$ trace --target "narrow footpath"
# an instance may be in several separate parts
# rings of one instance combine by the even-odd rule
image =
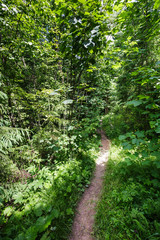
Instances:
[[[109,141],[106,137],[103,131],[101,131],[101,141],[102,145],[100,155],[97,160],[96,163],[96,167],[95,171],[94,176],[88,189],[86,189],[78,205],[75,218],[73,223],[71,236],[70,236],[69,240],[94,240],[93,234],[93,230],[95,211],[96,204],[100,196],[101,192],[104,174],[105,172],[106,164],[108,160],[109,146],[110,142]]]

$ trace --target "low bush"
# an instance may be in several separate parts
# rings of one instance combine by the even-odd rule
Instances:
[[[87,153],[81,148],[78,155],[77,153],[77,158],[71,158],[66,161],[55,161],[54,168],[42,165],[40,169],[37,162],[30,162],[30,165],[25,170],[28,175],[20,180],[22,182],[5,183],[0,189],[0,208],[1,212],[0,221],[0,239],[11,240],[23,240],[28,239],[32,240],[37,239],[45,240],[54,239],[67,239],[72,223],[75,209],[77,201],[84,190],[85,186],[89,184],[95,164],[94,160],[97,155],[99,140],[95,138],[96,140],[88,142],[90,149]]]
[[[102,126],[107,136],[109,136],[110,139],[113,139],[117,137],[122,134],[126,133],[130,128],[131,127],[128,122],[128,118],[130,118],[128,109],[124,107],[120,109],[117,109],[114,113],[114,111],[109,113],[103,117]]]
[[[102,196],[97,208],[97,212],[95,224],[95,235],[97,240],[115,240],[119,239],[123,240],[126,239],[130,240],[134,239],[143,240],[141,239],[152,240],[156,240],[160,239],[160,222],[159,218],[160,214],[160,179],[152,174],[152,164],[146,169],[146,164],[141,163],[132,158],[128,161],[128,151],[117,145],[113,145],[110,151],[110,155],[108,165],[106,172]],[[145,170],[147,175],[144,174]]]
[[[135,131],[138,129],[143,129],[145,120],[144,120],[142,115],[141,118],[137,120],[137,116],[139,113],[137,108],[133,109],[130,107],[132,106],[119,104],[119,105],[103,117],[102,126],[102,127],[106,134],[110,139],[114,139],[119,137],[119,136],[131,131]]]

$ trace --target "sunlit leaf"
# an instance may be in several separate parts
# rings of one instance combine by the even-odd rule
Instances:
[[[68,100],[63,101],[63,104],[67,105],[68,104],[72,104],[73,102],[73,100],[72,99],[68,99]]]
[[[134,105],[134,107],[136,107],[142,104],[144,102],[140,100],[131,100],[133,101],[129,101],[128,100],[127,105]]]

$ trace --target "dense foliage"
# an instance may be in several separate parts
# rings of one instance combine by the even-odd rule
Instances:
[[[153,162],[149,165],[138,159],[130,159],[131,153],[129,153],[120,146],[116,144],[113,144],[110,151],[110,155],[104,182],[102,197],[99,203],[96,217],[95,228],[96,239],[99,240],[103,239],[107,240],[112,239],[112,240],[121,239],[141,239],[158,240],[160,237],[160,224],[159,220],[160,212],[160,199],[159,178],[155,178],[156,171],[156,166]]]
[[[98,151],[99,141],[96,131],[99,124],[100,114],[104,108],[106,87],[104,78],[98,76],[98,70],[97,66],[105,43],[106,22],[104,14],[101,10],[101,3],[96,1],[76,1],[58,0],[54,1],[46,0],[29,1],[15,0],[10,1],[2,0],[0,4],[0,21],[2,26],[0,36],[0,70],[1,85],[0,98],[0,197],[0,239],[66,239],[71,226],[75,205],[80,194],[88,184],[94,167],[94,159]]]
[[[147,180],[152,187],[153,196],[158,193],[159,179],[159,146],[160,120],[159,105],[160,97],[159,72],[160,68],[159,37],[159,0],[105,1],[87,0],[24,0],[0,0],[0,21],[1,25],[0,42],[0,181],[0,239],[67,239],[74,212],[74,208],[80,194],[88,183],[94,168],[94,159],[98,150],[99,140],[97,136],[97,130],[102,113],[107,113],[103,120],[103,126],[109,138],[119,138],[126,152],[124,174],[128,174],[128,166],[136,165],[137,160],[147,171]],[[144,188],[141,177],[140,188]],[[145,219],[149,221],[145,214]]]
[[[113,18],[112,25],[113,27],[111,33],[114,40],[109,47],[110,58],[108,60],[108,64],[112,70],[110,74],[110,85],[108,89],[108,96],[109,110],[108,114],[104,116],[102,125],[110,139],[115,139],[118,144],[111,150],[111,154],[107,171],[103,195],[98,207],[95,228],[96,239],[149,239],[151,240],[160,238],[160,223],[159,219],[160,213],[160,118],[160,59],[159,38],[160,34],[159,15],[159,2],[145,0],[143,1],[128,1],[125,5],[121,3],[117,6],[115,10],[118,8],[118,13],[112,12],[111,14]]]

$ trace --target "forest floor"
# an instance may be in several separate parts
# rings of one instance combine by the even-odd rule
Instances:
[[[99,200],[101,192],[103,181],[103,179],[106,167],[106,164],[108,160],[109,147],[110,143],[108,139],[106,137],[103,131],[101,131],[101,140],[102,148],[101,146],[100,156],[97,158],[96,163],[96,167],[93,178],[89,187],[85,191],[78,205],[76,212],[75,218],[73,223],[71,235],[69,239],[70,240],[94,240],[93,232],[94,218],[96,212],[95,208],[98,200]]]

